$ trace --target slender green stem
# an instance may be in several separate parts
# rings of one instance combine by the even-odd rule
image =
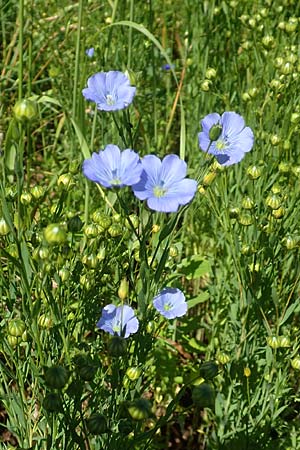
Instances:
[[[18,45],[19,53],[18,75],[18,95],[19,101],[23,96],[23,51],[24,29],[24,0],[19,0],[19,47]]]
[[[76,118],[77,110],[78,112],[77,101],[77,95],[79,76],[80,62],[80,58],[81,36],[81,32],[83,17],[83,6],[84,0],[79,0],[78,15],[77,34],[76,45],[75,68],[74,78],[73,91],[73,97],[72,112],[73,118]]]

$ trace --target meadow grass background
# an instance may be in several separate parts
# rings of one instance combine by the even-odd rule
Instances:
[[[300,163],[299,159],[300,89],[299,3],[291,0],[277,1],[116,0],[71,2],[4,0],[0,3],[1,25],[0,133],[1,148],[0,285],[1,448],[38,449],[183,449],[300,449],[299,386],[299,243],[299,193]],[[173,227],[174,214],[152,213],[138,206],[129,191],[124,191],[125,213],[113,192],[101,190],[84,178],[81,168],[84,158],[111,143],[124,147],[124,140],[142,156],[151,152],[160,157],[173,152],[187,161],[189,176],[199,181],[198,193]],[[238,111],[255,133],[255,146],[239,164],[221,169],[198,148],[200,120],[210,112]],[[125,112],[107,113],[97,111],[81,94],[88,77],[98,71],[125,70],[138,90],[133,104]],[[140,332],[128,341],[126,354],[116,359],[108,352],[108,336],[94,327],[104,306],[122,297],[119,287],[125,277],[129,284],[128,300],[138,312]],[[171,322],[156,318],[146,302],[164,285],[175,285],[184,291],[190,306],[187,316]],[[37,105],[31,120],[18,121],[17,100],[29,98]],[[127,221],[127,212],[143,231],[151,226],[140,247]],[[50,224],[60,224],[60,242],[53,243],[45,231]],[[207,397],[197,397],[197,385],[203,381],[212,388]],[[47,383],[47,367],[58,367],[55,384]],[[89,420],[93,413],[102,414],[95,431]],[[200,368],[209,361],[214,376]],[[84,50],[95,47],[95,55],[89,59]],[[141,397],[151,403],[136,403]]]

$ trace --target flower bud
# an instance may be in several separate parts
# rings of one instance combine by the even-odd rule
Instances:
[[[132,86],[136,86],[137,84],[137,75],[134,71],[130,69],[126,69],[125,71],[125,75],[126,75],[130,82],[131,87]]]
[[[114,336],[109,340],[108,345],[108,350],[109,354],[113,357],[117,357],[125,355],[127,351],[127,344],[125,339],[119,336]]]
[[[218,373],[218,365],[213,361],[206,361],[208,362],[204,362],[200,367],[199,373],[201,377],[207,380],[213,379]]]
[[[290,166],[289,162],[280,162],[279,166],[278,167],[279,172],[286,174],[290,172]]]
[[[212,408],[214,407],[215,399],[215,395],[214,390],[210,385],[206,383],[203,383],[198,386],[193,387],[192,395],[193,403],[198,407],[203,408],[207,407]]]
[[[252,246],[245,244],[243,245],[242,245],[241,249],[241,253],[246,256],[251,256],[254,252],[254,250]]]
[[[203,177],[203,181],[202,181],[204,186],[208,186],[212,184],[217,175],[216,172],[209,172]]]
[[[250,179],[254,180],[259,178],[261,175],[261,169],[257,166],[254,165],[249,167],[248,166],[247,173]]]
[[[244,376],[247,378],[251,376],[251,371],[249,367],[248,366],[244,368]]]
[[[14,336],[12,335],[8,335],[7,338],[8,344],[12,347],[14,348],[15,347],[21,342],[21,338],[19,337]]]
[[[137,229],[139,226],[139,218],[136,214],[132,214],[129,216],[129,220],[127,218],[125,224],[127,228],[131,230],[132,229],[131,226],[132,225],[134,229]],[[128,221],[130,220],[130,222]]]
[[[177,247],[173,246],[172,245],[169,249],[169,257],[172,259],[177,257],[178,255],[178,251]]]
[[[48,244],[62,244],[66,241],[67,237],[66,232],[63,226],[59,224],[49,224],[44,230],[44,237]]]
[[[300,370],[300,357],[296,357],[292,359],[291,362],[292,367],[296,370]]]
[[[157,224],[153,224],[152,229],[152,233],[158,233],[160,230],[160,226]]]
[[[277,57],[276,59],[275,57],[274,65],[276,68],[280,68],[284,63],[284,59],[281,57]]]
[[[220,124],[216,124],[211,127],[209,133],[209,137],[211,141],[217,141],[220,136],[222,132],[222,126]]]
[[[21,337],[25,330],[25,323],[20,319],[13,319],[8,322],[8,333],[12,336],[17,337]]]
[[[251,99],[251,98],[248,92],[244,92],[243,94],[242,92],[242,100],[246,102],[250,101]]]
[[[131,417],[135,420],[144,420],[150,417],[151,413],[151,404],[147,399],[141,398],[135,400],[131,402],[130,403],[128,407],[128,411]]]
[[[229,213],[229,217],[233,219],[233,218],[237,218],[238,217],[240,213],[240,209],[236,207],[232,208],[230,208]]]
[[[283,75],[287,75],[292,73],[293,69],[293,67],[292,63],[288,62],[287,62],[280,68],[280,71]]]
[[[97,252],[97,257],[98,261],[103,261],[105,259],[106,253],[105,247],[100,247],[98,253]]]
[[[120,285],[118,291],[118,296],[122,301],[126,299],[128,297],[129,285],[129,284],[126,278],[123,278],[120,283]]]
[[[69,281],[70,276],[70,272],[66,267],[62,267],[59,271],[58,273],[60,278],[63,283],[67,281],[68,279]]]
[[[14,115],[17,120],[21,122],[30,122],[34,120],[37,116],[38,113],[37,108],[37,103],[28,99],[22,99],[17,101],[13,109]]]
[[[0,218],[0,236],[4,236],[8,234],[10,230],[9,226],[5,220],[4,218]]]
[[[256,97],[258,93],[258,89],[255,87],[254,87],[249,90],[249,94],[251,98],[255,98]]]
[[[45,395],[43,402],[43,407],[47,412],[52,413],[57,412],[61,412],[63,411],[63,407],[61,398],[59,394],[55,393],[49,393]]]
[[[300,177],[300,166],[298,165],[296,166],[292,166],[292,170],[293,174],[297,177]]]
[[[50,388],[55,389],[62,389],[66,384],[69,378],[69,376],[68,372],[63,366],[59,365],[58,365],[53,366],[48,368],[45,368],[45,372],[44,377],[46,385]]]

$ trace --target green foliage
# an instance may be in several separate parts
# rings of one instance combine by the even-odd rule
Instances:
[[[72,2],[5,0],[0,5],[1,34],[0,127],[0,365],[1,447],[41,450],[67,449],[152,449],[167,448],[297,450],[300,446],[299,419],[299,288],[299,198],[300,157],[298,149],[300,120],[299,1],[269,1],[121,0]],[[91,183],[82,176],[82,160],[111,143],[138,151],[140,155],[177,153],[188,162],[189,176],[198,180],[198,191],[192,203],[175,214],[154,213],[135,200],[129,189],[113,192]],[[198,149],[197,138],[201,120],[207,113],[227,111],[238,111],[255,133],[255,146],[237,166],[222,167]],[[126,70],[138,90],[132,107],[112,114],[96,110],[81,94],[88,77],[97,71]],[[123,301],[136,309],[140,323],[139,332],[126,340],[95,329],[104,305]],[[151,299],[165,286],[179,287],[185,293],[189,308],[187,316],[168,321],[154,312]],[[84,50],[94,46],[96,55],[89,59]]]

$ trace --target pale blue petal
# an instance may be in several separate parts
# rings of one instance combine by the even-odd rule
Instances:
[[[171,185],[175,182],[182,180],[186,176],[187,166],[185,162],[176,155],[171,154],[164,157],[162,161],[160,175],[160,180],[164,181],[164,183],[167,187]]]

